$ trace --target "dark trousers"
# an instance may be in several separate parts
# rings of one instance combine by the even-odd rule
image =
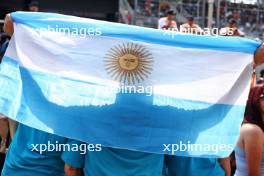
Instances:
[[[1,174],[4,163],[5,159],[5,154],[0,153],[0,176]]]

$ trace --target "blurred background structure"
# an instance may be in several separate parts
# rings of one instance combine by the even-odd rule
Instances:
[[[141,26],[151,27],[156,28],[158,19],[165,15],[166,10],[171,9],[175,10],[177,14],[176,19],[177,23],[180,24],[186,22],[186,17],[193,16],[198,24],[203,28],[208,27],[208,20],[210,16],[208,16],[208,12],[211,2],[213,11],[212,20],[209,27],[221,28],[228,24],[229,19],[233,19],[237,20],[240,30],[246,33],[247,37],[263,39],[264,25],[264,5],[263,0],[119,0],[120,21],[126,23]]]
[[[5,15],[6,14],[10,12],[23,10],[26,11],[28,10],[28,6],[32,1],[37,2],[38,2],[40,11],[45,12],[53,12],[71,15],[78,16],[93,18],[102,20],[111,21],[118,21],[118,10],[119,4],[118,0],[66,0],[68,1],[62,0],[0,0],[0,22],[3,22]]]

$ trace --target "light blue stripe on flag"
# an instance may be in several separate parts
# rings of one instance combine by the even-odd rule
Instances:
[[[48,102],[43,93],[49,91],[48,87],[52,86],[59,91],[66,92],[83,92],[82,86],[86,86],[92,83],[81,82],[77,80],[64,79],[56,76],[38,72],[38,73],[18,66],[16,62],[10,58],[5,57],[1,67],[0,85],[11,85],[11,87],[7,86],[2,86],[1,102],[6,102],[3,93],[17,97],[17,99],[8,101],[22,102],[21,106],[14,105],[11,109],[9,103],[1,103],[1,112],[24,124],[52,133],[92,143],[99,143],[105,146],[124,148],[147,152],[172,154],[172,151],[164,151],[165,148],[163,144],[189,144],[204,145],[208,147],[203,150],[193,151],[182,150],[174,151],[176,155],[185,156],[220,157],[227,156],[230,152],[230,148],[235,146],[238,135],[238,131],[233,129],[239,129],[244,111],[245,107],[220,104],[207,104],[199,102],[177,99],[173,100],[182,105],[186,104],[188,109],[190,103],[194,106],[208,106],[208,108],[200,110],[188,110],[162,106],[157,106],[153,105],[153,97],[147,97],[144,95],[117,95],[115,104],[98,107],[94,106],[76,106],[64,107]],[[20,84],[13,85],[11,84],[22,81],[24,86],[20,88]],[[226,147],[221,151],[219,147],[226,144]],[[67,87],[61,86],[62,81]],[[22,92],[22,97],[16,96]],[[51,94],[48,96],[57,96]],[[15,68],[17,71],[14,75]],[[20,75],[16,75],[19,71]],[[71,101],[79,101],[74,99]]]

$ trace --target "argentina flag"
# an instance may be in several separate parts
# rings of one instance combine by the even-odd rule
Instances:
[[[249,91],[252,68],[253,55],[259,43],[248,39],[233,37],[217,37],[182,34],[147,28],[50,13],[16,12],[11,14],[14,24],[14,33],[0,68],[0,113],[28,126],[50,133],[90,143],[111,147],[154,153],[184,156],[211,157],[224,157],[229,155],[236,145]]]

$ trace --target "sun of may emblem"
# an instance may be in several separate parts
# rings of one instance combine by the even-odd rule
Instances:
[[[142,81],[148,77],[151,73],[153,64],[153,60],[152,55],[148,52],[144,46],[138,44],[132,43],[126,43],[128,44],[124,44],[116,46],[110,49],[108,53],[106,54],[105,59],[105,67],[108,73],[113,79],[118,81],[124,84],[129,84],[129,85],[138,83]]]

